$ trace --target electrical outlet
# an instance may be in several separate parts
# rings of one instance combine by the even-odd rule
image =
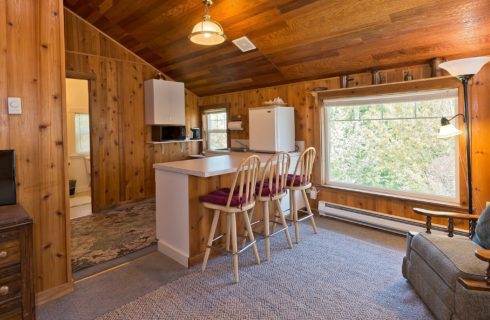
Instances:
[[[312,187],[309,191],[310,191],[310,198],[314,200],[317,198],[317,192],[318,194],[316,187]]]
[[[487,201],[486,203],[486,207],[489,207],[490,205],[490,201]]]

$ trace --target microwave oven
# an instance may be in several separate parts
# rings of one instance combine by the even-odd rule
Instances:
[[[152,126],[152,141],[157,142],[175,140],[185,140],[186,138],[186,127],[184,126]]]

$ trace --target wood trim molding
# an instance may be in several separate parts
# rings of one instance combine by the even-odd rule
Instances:
[[[61,25],[59,29],[60,43],[60,59],[61,67],[60,71],[61,87],[61,103],[62,109],[61,113],[62,117],[62,138],[64,142],[63,155],[64,159],[63,164],[64,193],[63,195],[65,222],[66,271],[66,279],[71,282],[72,272],[72,264],[71,260],[72,256],[71,227],[70,211],[69,192],[69,152],[67,143],[68,139],[67,122],[68,116],[67,112],[66,81],[66,69],[65,44],[64,13],[64,8],[63,3],[61,0],[59,3],[58,13],[60,17]]]
[[[66,78],[69,78],[83,80],[94,80],[96,79],[96,75],[93,73],[89,73],[76,71],[70,70],[66,70]]]
[[[202,120],[203,115],[206,110],[219,109],[226,109],[227,117],[227,122],[231,121],[231,104],[229,103],[218,103],[216,104],[202,105],[198,106],[199,116],[199,126],[201,129],[201,136],[204,140],[204,132],[203,128],[204,128]],[[227,147],[231,149],[231,133],[229,129],[227,129]],[[202,144],[200,148],[204,149],[204,144],[205,144],[207,148],[207,141],[204,142],[206,143]],[[198,150],[201,152],[204,150]]]
[[[401,82],[388,83],[384,84],[372,85],[338,89],[319,91],[313,91],[310,93],[319,99],[338,98],[388,94],[404,92],[439,89],[452,88],[458,88],[461,86],[461,82],[454,77],[450,76],[445,76],[443,77],[439,77],[416,80]]]
[[[369,196],[374,196],[386,199],[404,201],[409,202],[414,204],[418,204],[422,205],[427,204],[435,205],[452,210],[455,210],[459,212],[463,212],[469,209],[463,205],[456,203],[446,202],[428,199],[418,198],[407,196],[379,192],[352,188],[337,186],[330,185],[316,184],[315,187],[319,190],[324,190],[339,191],[362,195]]]
[[[36,296],[36,306],[39,306],[48,302],[54,300],[74,291],[73,280],[71,279],[70,281],[66,283],[59,286],[48,289],[37,293]]]

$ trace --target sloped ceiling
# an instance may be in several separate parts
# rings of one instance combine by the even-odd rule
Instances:
[[[490,53],[490,0],[455,1],[447,0],[217,0],[210,11],[211,17],[222,24],[228,39],[224,44],[212,47],[203,47],[191,43],[187,37],[194,24],[202,18],[204,7],[199,0],[65,0],[65,6],[174,79],[185,83],[187,88],[201,96],[266,86],[295,81],[428,61],[434,57],[463,57]],[[230,41],[245,35],[256,44],[257,50],[242,54]]]

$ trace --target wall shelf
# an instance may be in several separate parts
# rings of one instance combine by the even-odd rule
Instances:
[[[145,142],[148,144],[160,145],[161,144],[179,143],[199,142],[201,142],[203,141],[203,139],[187,139],[185,140],[177,140],[159,141],[160,142],[155,141],[151,141]]]

